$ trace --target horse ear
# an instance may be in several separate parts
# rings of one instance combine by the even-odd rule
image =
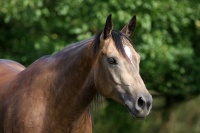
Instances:
[[[134,15],[127,25],[125,25],[121,31],[122,32],[126,34],[129,38],[132,36],[136,27],[136,16]]]
[[[113,29],[112,19],[111,16],[113,15],[110,14],[107,18],[105,26],[103,31],[101,35],[101,38],[105,40],[106,38],[110,36]]]

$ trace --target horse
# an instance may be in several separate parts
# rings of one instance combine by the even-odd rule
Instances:
[[[26,68],[22,65],[14,61],[3,59],[0,60],[0,132],[9,133],[92,133],[92,120],[90,112],[90,104],[96,95],[99,94],[106,98],[110,98],[126,107],[133,118],[144,119],[149,113],[152,107],[152,96],[148,91],[139,73],[139,68],[140,56],[136,51],[130,38],[132,36],[136,26],[136,15],[128,22],[121,31],[114,30],[111,15],[108,15],[104,28],[96,36],[67,46],[58,52],[57,53],[39,58]]]

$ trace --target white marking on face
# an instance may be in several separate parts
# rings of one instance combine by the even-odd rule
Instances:
[[[136,68],[134,62],[133,64],[133,60],[132,57],[133,59],[132,55],[133,57],[131,49],[127,46],[125,44],[124,49],[126,54],[130,60],[132,65],[134,65],[132,66]]]
[[[127,56],[130,60],[133,67],[138,70],[139,68],[139,67],[136,63],[135,61],[134,63],[134,57],[132,56],[134,56],[132,52],[130,47],[126,45],[124,45],[124,49]],[[138,67],[137,68],[137,66],[138,66]]]
[[[132,57],[132,53],[129,47],[125,45],[124,48],[126,54],[129,58],[131,61]]]

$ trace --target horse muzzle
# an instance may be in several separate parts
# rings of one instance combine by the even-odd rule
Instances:
[[[149,94],[145,96],[141,96],[136,99],[138,100],[125,100],[125,105],[127,109],[128,109],[132,117],[135,118],[142,119],[146,117],[149,113],[152,107],[152,96]]]

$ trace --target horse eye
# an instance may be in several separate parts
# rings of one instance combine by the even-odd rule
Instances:
[[[117,64],[117,62],[115,58],[111,57],[109,57],[108,59],[107,57],[108,63],[113,65]]]

